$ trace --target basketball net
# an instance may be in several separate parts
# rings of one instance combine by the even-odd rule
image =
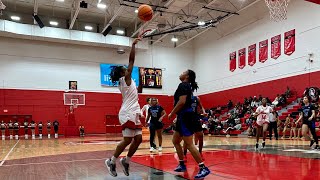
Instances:
[[[270,11],[270,18],[275,21],[277,22],[288,19],[287,18],[287,8],[289,4],[290,0],[265,0],[266,3]]]

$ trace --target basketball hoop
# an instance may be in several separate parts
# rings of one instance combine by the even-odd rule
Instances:
[[[289,4],[290,0],[265,0],[266,3],[270,11],[270,18],[275,21],[277,22],[288,19],[287,18],[287,8]]]

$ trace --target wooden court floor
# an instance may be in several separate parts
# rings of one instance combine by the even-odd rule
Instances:
[[[131,175],[128,177],[123,174],[119,164],[117,169],[118,177],[116,178],[110,177],[104,164],[105,159],[111,156],[114,149],[121,139],[121,135],[108,135],[104,136],[93,136],[82,138],[79,137],[71,138],[24,140],[22,136],[20,140],[4,140],[0,141],[1,145],[0,152],[0,180],[49,179],[59,180],[78,179],[191,179],[197,173],[198,169],[197,165],[189,154],[187,156],[187,163],[188,171],[184,173],[175,173],[173,170],[178,163],[171,140],[172,135],[164,135],[163,152],[150,153],[148,137],[145,137],[131,164]],[[255,151],[254,146],[255,142],[254,138],[221,137],[205,136],[203,157],[206,164],[212,172],[206,179],[315,179],[320,179],[320,151],[312,150],[308,147],[309,142],[300,140],[267,140],[267,148]],[[126,152],[121,155],[125,156]]]

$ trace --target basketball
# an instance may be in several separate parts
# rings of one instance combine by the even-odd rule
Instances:
[[[138,15],[139,19],[141,19],[143,21],[147,21],[151,20],[153,16],[153,12],[152,8],[148,5],[141,5],[138,10]]]

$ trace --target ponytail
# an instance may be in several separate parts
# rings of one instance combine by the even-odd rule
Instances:
[[[189,81],[190,85],[191,83],[191,87],[192,91],[194,91],[198,89],[199,88],[197,83],[196,80],[196,73],[194,71],[189,69],[188,71]]]

